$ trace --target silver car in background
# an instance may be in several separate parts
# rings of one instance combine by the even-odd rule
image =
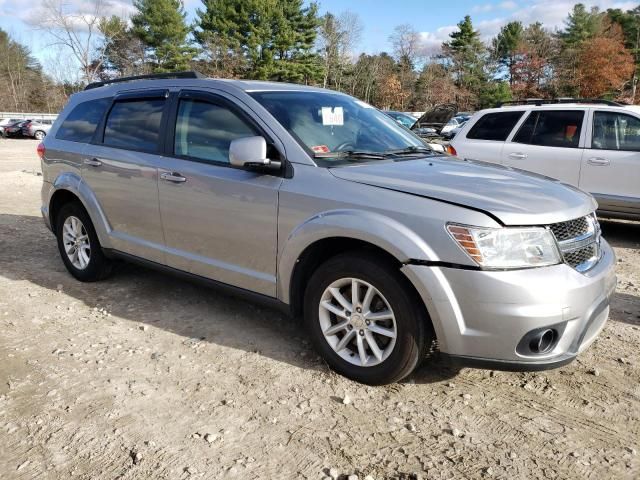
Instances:
[[[207,283],[280,307],[295,317],[302,317],[313,345],[334,370],[360,382],[383,385],[409,375],[434,347],[460,364],[526,370],[556,367],[569,362],[593,341],[606,322],[615,285],[614,254],[600,233],[594,198],[579,190],[533,174],[435,154],[415,135],[366,103],[341,93],[304,86],[267,82],[206,79],[191,72],[94,84],[72,97],[38,150],[43,163],[42,216],[53,231],[66,269],[80,281],[97,281],[109,275],[114,259],[130,260]]]
[[[34,138],[37,140],[43,140],[49,132],[53,124],[53,120],[42,120],[38,121],[34,120],[33,121],[29,121],[22,126],[22,135],[26,137]]]

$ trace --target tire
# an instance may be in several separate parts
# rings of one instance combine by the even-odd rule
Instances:
[[[68,271],[77,279],[83,282],[91,282],[104,279],[111,273],[112,263],[104,254],[90,218],[83,206],[77,202],[63,204],[56,216],[56,226],[55,231],[60,255]],[[70,249],[78,253],[76,257],[71,253],[67,253],[72,239],[77,239],[79,247]],[[71,234],[76,225],[75,232],[80,234]],[[65,232],[72,235],[65,235]]]
[[[34,138],[37,140],[41,141],[42,140],[46,137],[46,133],[43,131],[36,131],[34,134]]]
[[[353,380],[370,385],[381,385],[396,382],[410,374],[422,360],[425,348],[432,340],[430,324],[424,308],[411,286],[395,266],[374,256],[355,252],[348,252],[329,259],[313,273],[306,288],[304,302],[304,322],[316,349],[333,370]],[[344,316],[347,309],[328,288],[338,289],[344,300],[351,296],[353,279],[356,279],[360,309],[352,308],[353,314]],[[365,307],[370,286],[375,290],[370,301],[370,309]],[[371,347],[371,336],[378,347],[376,355]],[[365,356],[361,355],[361,344],[364,348]],[[346,323],[346,329],[337,330]],[[390,336],[391,332],[395,332],[395,339]],[[339,333],[331,335],[333,329]],[[382,336],[377,332],[386,332]],[[351,306],[351,297],[348,302]]]

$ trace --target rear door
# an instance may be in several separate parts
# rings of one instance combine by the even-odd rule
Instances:
[[[628,112],[592,109],[590,123],[590,141],[584,151],[579,188],[594,194],[601,208],[599,209],[640,215],[640,117]]]
[[[480,114],[479,118],[469,120],[470,128],[464,128],[460,131],[450,143],[456,150],[458,157],[494,163],[500,163],[502,150],[504,143],[525,112],[521,110],[508,110]]]
[[[158,172],[156,163],[163,139],[160,134],[167,104],[168,91],[164,90],[130,92],[116,96],[105,118],[97,130],[92,143],[84,150],[82,172],[83,179],[94,193],[106,219],[113,247],[117,250],[164,264],[164,243],[158,203]]]
[[[278,155],[264,125],[258,124],[246,109],[227,94],[183,90],[174,98],[165,147],[166,155],[160,163],[159,198],[167,252],[167,264],[175,268],[270,296],[276,296],[277,215],[278,205],[278,192],[284,177],[232,167],[229,162],[229,146],[232,139],[258,135],[265,136],[272,146],[268,154],[272,158]]]
[[[575,186],[579,183],[582,152],[585,140],[586,122],[584,109],[567,110],[553,109],[535,109],[530,111],[528,115],[515,134],[511,135],[505,144],[502,153],[502,163],[512,167],[534,172],[557,179]]]

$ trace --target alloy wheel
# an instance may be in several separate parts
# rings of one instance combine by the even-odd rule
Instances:
[[[397,334],[395,315],[389,303],[378,289],[366,281],[356,278],[343,278],[332,282],[325,290],[319,303],[319,321],[325,340],[340,357],[356,366],[367,367],[378,365],[388,358],[395,345]]]
[[[91,256],[91,248],[88,234],[81,220],[74,216],[68,216],[63,225],[63,245],[68,258],[74,267],[80,270],[84,270],[89,264]]]

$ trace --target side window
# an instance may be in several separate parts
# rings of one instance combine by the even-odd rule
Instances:
[[[175,131],[174,154],[214,162],[229,163],[229,146],[233,139],[251,136],[260,135],[256,129],[248,124],[237,114],[225,106],[198,100],[180,100]]]
[[[526,119],[513,139],[513,142],[534,145],[573,148],[578,148],[580,133],[584,117],[584,111],[572,111],[548,110],[546,111],[532,111],[528,118]]]
[[[162,114],[166,100],[162,98],[147,98],[145,99],[124,100],[115,103],[109,113],[106,123],[103,143],[108,146],[151,152],[156,152],[158,147]]]
[[[110,98],[103,98],[80,103],[74,108],[65,119],[56,134],[56,139],[85,143],[90,143],[98,124],[101,120],[111,100]]]
[[[489,113],[480,118],[471,128],[465,138],[484,140],[505,141],[509,134],[523,114],[523,111],[514,111],[510,112],[503,112]]]
[[[599,112],[594,112],[592,147],[594,149],[640,151],[640,119],[630,115],[612,112]]]

